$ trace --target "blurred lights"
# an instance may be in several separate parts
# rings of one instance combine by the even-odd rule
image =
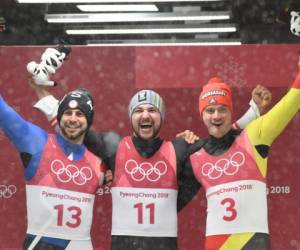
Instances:
[[[223,0],[116,0],[118,1],[114,0],[16,0],[20,3],[123,3],[134,2],[138,3],[153,2],[216,2],[225,1]]]
[[[150,13],[116,13],[111,14],[109,13],[102,13],[98,14],[94,13],[84,14],[45,14],[45,20],[49,23],[80,23],[117,22],[121,22],[156,21],[173,21],[196,20],[227,20],[231,18],[229,12],[223,11],[216,11],[214,12],[201,12],[187,15],[179,13]]]
[[[97,40],[91,41],[87,41],[87,46],[106,46],[110,47],[131,46],[232,46],[241,45],[242,43],[238,40],[227,39],[227,40],[223,39],[225,40],[205,41],[184,41],[180,40],[176,41],[159,41],[155,42],[147,41],[132,41],[128,40],[120,41],[95,41]]]
[[[194,28],[164,28],[134,29],[123,29],[125,28],[119,29],[69,29],[65,31],[69,35],[87,35],[108,34],[151,34],[178,33],[201,33],[232,32],[236,32],[236,27],[231,26],[233,27],[226,27]]]
[[[77,6],[81,11],[86,12],[119,12],[123,11],[128,12],[135,12],[142,11],[140,12],[146,11],[144,12],[150,11],[148,12],[154,11],[158,11],[158,8],[153,4],[142,5],[136,4],[120,5],[115,4],[117,5],[77,5]]]

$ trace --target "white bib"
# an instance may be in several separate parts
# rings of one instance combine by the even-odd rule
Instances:
[[[49,187],[44,186],[26,185],[27,203],[27,208],[28,224],[27,233],[35,235],[39,235],[64,239],[86,240],[90,240],[90,232],[93,213],[94,195]]]
[[[232,234],[236,233],[255,232],[268,233],[267,210],[266,188],[266,184],[262,182],[253,180],[242,180],[244,181],[239,181],[222,184],[207,189],[206,196],[208,201],[206,235]]]
[[[118,187],[112,187],[112,201],[113,205],[112,220],[112,235],[128,235],[137,236],[160,237],[177,237],[177,190],[169,189],[134,188]]]

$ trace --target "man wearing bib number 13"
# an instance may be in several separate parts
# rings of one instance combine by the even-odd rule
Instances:
[[[86,92],[79,90],[68,93],[59,104],[57,118],[60,129],[56,134],[49,134],[44,130],[25,120],[20,116],[0,97],[0,127],[16,147],[23,161],[26,183],[27,222],[28,220],[27,233],[23,248],[27,250],[93,250],[90,234],[95,194],[104,177],[103,171],[104,167],[102,160],[87,150],[83,144],[83,139],[93,120],[93,103],[91,98]]]
[[[211,79],[208,84],[203,87],[199,100],[199,109],[204,123],[211,137],[194,146],[193,153],[190,157],[190,161],[195,176],[205,189],[206,193],[207,203],[206,237],[205,250],[270,250],[267,210],[266,176],[267,170],[268,151],[273,141],[278,137],[300,108],[300,71],[290,90],[269,112],[247,125],[244,130],[231,130],[232,104],[232,97],[230,87],[220,79],[216,78]]]

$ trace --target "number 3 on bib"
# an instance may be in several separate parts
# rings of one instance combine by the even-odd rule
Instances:
[[[226,211],[226,215],[223,216],[223,220],[228,221],[233,221],[237,216],[237,210],[235,208],[235,203],[234,199],[230,198],[226,198],[221,201],[221,205],[223,205],[225,207]]]
[[[145,210],[150,210],[148,211],[150,216],[149,217],[149,222],[150,224],[154,224],[155,222],[155,205],[154,203],[150,203],[146,205],[142,203],[138,203],[133,206],[133,207],[137,209],[138,217],[138,224],[142,224],[144,223],[143,219],[143,215],[145,211],[146,212]]]

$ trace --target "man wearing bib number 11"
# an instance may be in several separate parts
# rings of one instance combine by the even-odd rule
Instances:
[[[207,201],[206,237],[205,250],[270,250],[267,214],[267,203],[266,182],[268,151],[273,141],[278,137],[300,108],[300,71],[290,90],[269,112],[248,124],[244,130],[231,130],[232,104],[232,97],[230,87],[220,79],[216,78],[211,79],[208,84],[203,87],[199,100],[199,109],[204,123],[208,130],[210,137],[200,144],[201,150],[194,148],[194,153],[189,157],[195,176],[205,189]]]
[[[23,248],[27,250],[93,250],[90,234],[95,194],[103,179],[104,166],[101,159],[97,157],[87,150],[83,144],[83,139],[93,120],[93,102],[88,93],[82,90],[68,93],[59,104],[57,119],[61,131],[55,134],[49,134],[44,130],[25,120],[21,117],[0,97],[0,127],[16,147],[21,156],[25,170],[27,214],[27,233]]]

